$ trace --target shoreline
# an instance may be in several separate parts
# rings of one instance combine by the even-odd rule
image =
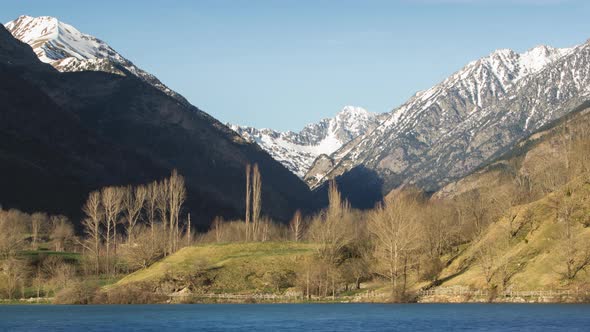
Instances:
[[[162,302],[140,303],[100,303],[78,304],[61,304],[53,303],[51,299],[43,299],[39,301],[35,299],[30,299],[0,300],[0,306],[21,305],[49,305],[53,306],[74,305],[84,306],[89,305],[166,305],[189,304],[590,304],[589,299],[565,298],[560,298],[556,297],[552,298],[546,297],[534,299],[518,298],[499,298],[491,300],[483,298],[474,298],[468,299],[464,297],[435,297],[423,297],[411,302],[393,302],[385,300],[364,301],[356,299],[346,298],[307,300],[276,300],[256,298],[240,299],[202,298],[204,297],[197,296],[179,300],[178,298]]]

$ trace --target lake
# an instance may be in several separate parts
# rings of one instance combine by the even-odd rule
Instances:
[[[230,330],[255,331],[385,331],[477,330],[482,331],[549,331],[553,330],[586,331],[590,330],[590,305],[566,304],[562,305],[544,304],[198,304],[194,305],[59,306],[45,305],[0,305],[0,331],[7,331],[135,331],[163,331],[167,330],[184,331],[225,331]]]

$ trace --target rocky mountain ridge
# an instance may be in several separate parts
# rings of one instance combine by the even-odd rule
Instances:
[[[34,17],[24,15],[5,24],[6,29],[17,39],[30,45],[37,56],[41,61],[49,64],[61,72],[92,71],[101,71],[121,75],[131,74],[137,77],[176,99],[185,105],[189,104],[184,97],[169,88],[153,75],[141,69],[117,52],[103,41],[93,36],[80,32],[76,28],[53,17],[46,16]]]
[[[271,129],[258,129],[250,127],[227,124],[232,129],[251,142],[255,142],[291,171],[302,178],[319,156],[328,156],[345,144],[359,136],[371,130],[378,124],[379,118],[376,114],[369,112],[361,107],[345,106],[337,115],[306,126],[299,132],[292,131],[282,132]]]
[[[318,160],[305,177],[311,188],[317,188],[328,179],[345,176],[356,168],[366,169],[382,182],[382,193],[387,192],[402,185],[412,184],[433,192],[448,183],[466,175],[495,157],[507,151],[518,141],[526,137],[548,123],[565,115],[590,97],[590,44],[586,43],[571,48],[559,49],[546,46],[538,46],[522,54],[509,50],[498,50],[488,56],[468,64],[463,68],[432,88],[418,93],[407,102],[389,113],[375,129],[342,147],[331,155],[329,160]]]

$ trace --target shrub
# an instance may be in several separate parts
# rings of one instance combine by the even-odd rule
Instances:
[[[422,261],[421,266],[421,271],[420,279],[427,281],[435,281],[442,270],[443,270],[444,266],[443,262],[437,257],[433,258],[427,258]]]
[[[67,287],[57,292],[53,302],[56,304],[88,304],[93,303],[99,288],[98,284],[90,282],[76,282],[71,284]]]

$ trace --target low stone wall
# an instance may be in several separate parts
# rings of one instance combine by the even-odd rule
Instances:
[[[418,298],[418,303],[581,303],[590,301],[590,293],[586,291],[574,290],[548,290],[526,291],[508,291],[495,293],[483,290],[474,290],[459,288],[438,289],[422,291]]]

